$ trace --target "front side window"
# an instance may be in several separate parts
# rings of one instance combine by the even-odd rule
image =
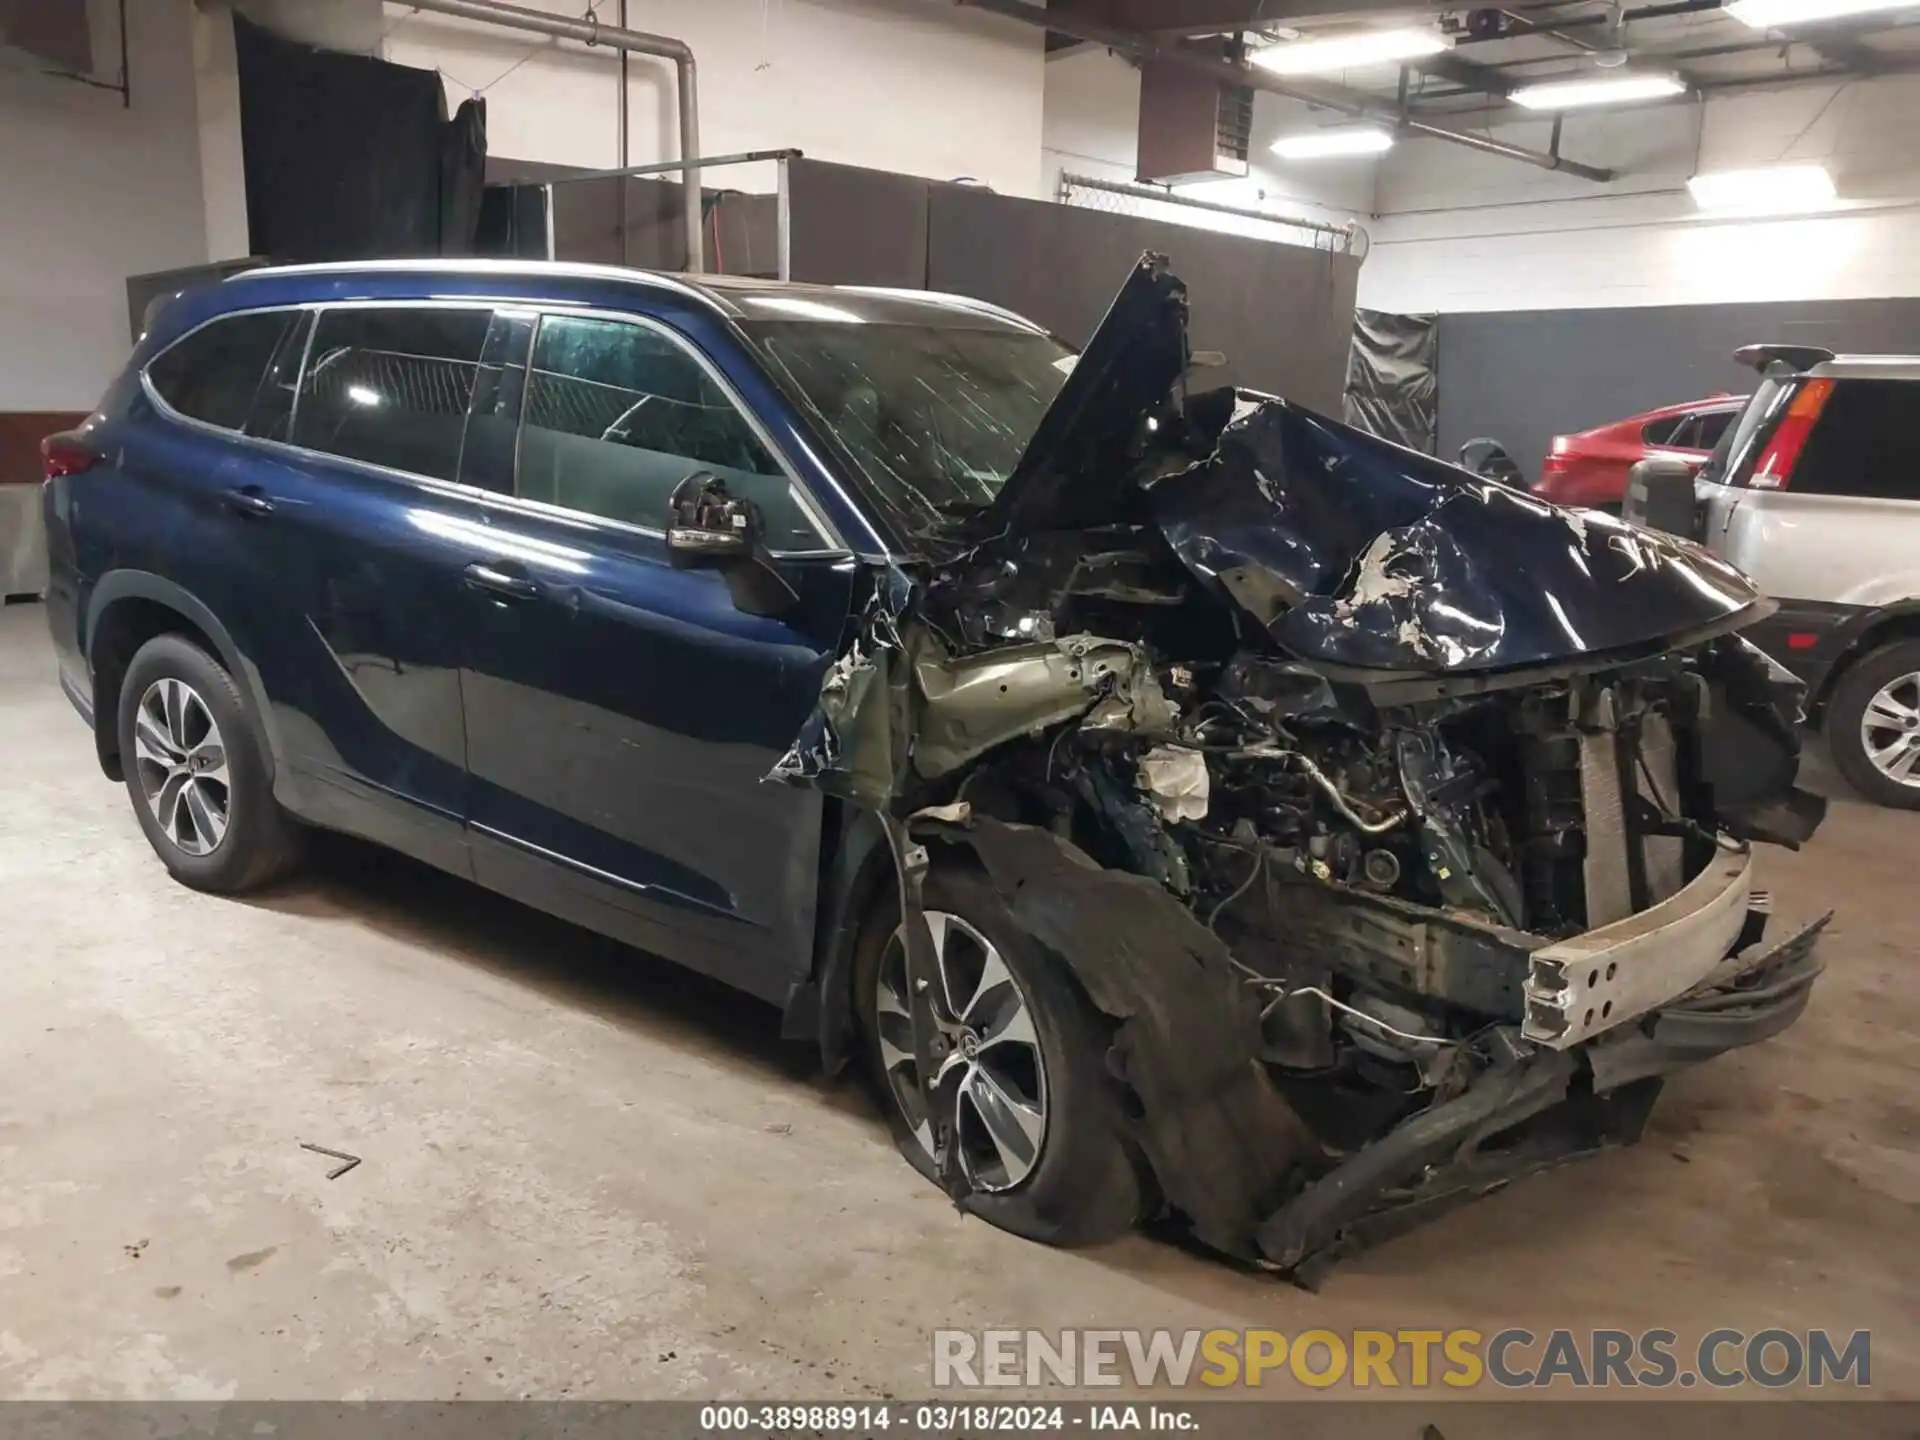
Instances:
[[[1072,366],[1073,352],[1044,334],[1014,328],[973,328],[965,325],[750,320],[744,327],[786,383],[845,447],[868,480],[868,492],[894,513],[904,534],[921,534],[989,504],[1011,473]]]
[[[703,471],[721,477],[733,494],[755,501],[767,520],[767,544],[775,550],[816,549],[822,541],[796,502],[790,480],[734,403],[695,358],[673,338],[649,326],[609,319],[551,315],[541,319],[525,389],[516,490],[522,497],[655,530],[666,525],[669,495],[690,474]]]
[[[269,363],[283,339],[301,321],[301,311],[273,311],[228,316],[209,323],[172,345],[147,366],[147,378],[167,405],[184,416],[236,432],[245,426]]]
[[[293,420],[293,443],[310,449],[447,481],[456,478],[467,412],[492,312],[484,309],[382,307],[330,309],[321,314],[312,337]]]

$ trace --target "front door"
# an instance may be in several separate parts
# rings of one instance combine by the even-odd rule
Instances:
[[[714,369],[670,330],[634,317],[551,313],[541,318],[523,384],[501,384],[502,403],[522,413],[512,495],[487,503],[466,578],[472,635],[464,681],[470,833],[477,879],[773,999],[782,999],[812,948],[821,804],[816,792],[763,780],[810,712],[847,620],[855,562],[833,552],[787,471]],[[740,612],[719,573],[671,569],[661,536],[670,490],[695,470],[711,471],[760,504],[799,606],[778,620]]]

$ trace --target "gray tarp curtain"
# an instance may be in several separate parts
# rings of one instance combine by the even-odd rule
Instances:
[[[1357,307],[1345,390],[1344,417],[1349,424],[1428,454],[1436,453],[1438,422],[1437,348],[1437,316],[1409,316]]]

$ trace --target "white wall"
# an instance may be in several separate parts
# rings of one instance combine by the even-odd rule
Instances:
[[[1032,27],[932,0],[629,0],[628,27],[685,40],[695,52],[699,70],[702,152],[712,154],[796,146],[812,157],[942,179],[971,175],[1008,194],[1033,195],[1039,192],[1043,71],[1042,34]],[[441,70],[455,104],[477,88],[486,90],[490,152],[509,158],[610,168],[617,163],[615,56],[423,13],[408,18],[403,4],[387,4],[385,54],[392,61]],[[629,164],[677,158],[672,65],[634,57]],[[579,16],[581,0],[520,0],[537,8]],[[609,22],[617,15],[617,0],[600,0],[598,14]],[[725,172],[715,172],[707,183],[726,183]]]
[[[128,0],[133,106],[123,110],[120,95],[42,76],[27,67],[10,67],[0,79],[0,393],[0,411],[85,410],[94,405],[130,349],[125,276],[203,262],[208,258],[198,155],[190,8],[185,0]],[[100,70],[117,70],[117,37],[111,17],[95,29],[95,44],[114,53]]]
[[[1054,198],[1061,171],[1131,182],[1136,174],[1139,91],[1138,71],[1111,52],[1089,47],[1047,61],[1044,148],[1045,197]],[[1283,162],[1268,149],[1278,135],[1320,127],[1327,117],[1281,97],[1256,92],[1249,178],[1195,183],[1177,187],[1182,195],[1335,223],[1365,218],[1373,208],[1375,162],[1369,157]],[[1202,212],[1183,211],[1181,220],[1210,228],[1241,230],[1229,217],[1209,217]]]
[[[1568,157],[1619,168],[1622,177],[1604,186],[1427,139],[1400,142],[1379,167],[1372,252],[1360,274],[1360,304],[1411,313],[1920,295],[1920,75],[1854,82],[1836,94],[1832,84],[1746,92],[1701,103],[1649,107],[1567,118],[1561,149]],[[1684,188],[1690,174],[1787,161],[1819,161],[1835,175],[1841,206],[1815,216],[1741,221],[1705,219]],[[1548,142],[1547,122],[1496,127],[1494,137],[1542,150]]]

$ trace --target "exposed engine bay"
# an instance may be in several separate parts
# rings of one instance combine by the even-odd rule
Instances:
[[[1665,1071],[1784,1029],[1805,1005],[1820,924],[1774,940],[1748,874],[1752,842],[1799,845],[1820,822],[1823,802],[1796,789],[1798,684],[1735,633],[1768,609],[1741,576],[1685,543],[1544,503],[1271,398],[1226,391],[1185,394],[1184,289],[1148,256],[1121,295],[996,505],[929,541],[925,563],[877,568],[859,631],[826,676],[819,710],[775,775],[819,787],[881,818],[899,867],[911,967],[918,877],[947,854],[984,868],[1017,922],[1116,1023],[1109,1068],[1132,1092],[1137,1141],[1165,1203],[1206,1244],[1309,1280],[1336,1257],[1532,1170],[1637,1137]]]

